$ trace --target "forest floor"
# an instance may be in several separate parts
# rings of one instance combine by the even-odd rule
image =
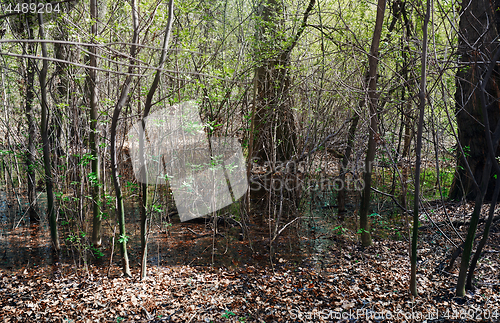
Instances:
[[[139,281],[139,268],[132,268],[133,278],[122,276],[117,262],[108,268],[106,264],[82,266],[62,262],[56,266],[36,265],[0,270],[0,316],[3,322],[403,322],[500,322],[500,261],[500,229],[497,224],[493,227],[486,251],[476,270],[476,289],[462,298],[454,297],[460,257],[450,272],[443,271],[453,246],[433,227],[423,222],[425,229],[420,231],[418,269],[418,297],[412,297],[408,292],[410,271],[407,241],[374,238],[374,245],[362,250],[353,230],[335,230],[327,234],[306,235],[302,232],[295,233],[295,245],[304,241],[317,243],[314,250],[303,249],[300,257],[282,249],[277,249],[272,266],[267,253],[247,253],[248,241],[220,241],[219,249],[225,246],[228,257],[233,252],[246,254],[232,262],[233,266],[214,266],[193,262],[188,266],[184,264],[171,264],[148,267],[148,277],[143,281]],[[204,242],[207,246],[214,242],[212,237],[195,238],[192,234],[201,228],[186,230],[174,225],[172,234],[186,236],[177,244],[169,244],[170,253],[185,253],[190,243]],[[265,250],[266,238],[254,235],[254,249]],[[469,214],[471,205],[463,205],[461,210],[448,208],[451,214]],[[464,235],[467,225],[456,228]],[[276,245],[288,243],[284,237]]]

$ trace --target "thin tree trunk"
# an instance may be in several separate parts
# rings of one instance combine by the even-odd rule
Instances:
[[[471,290],[473,289],[472,282],[474,277],[474,273],[477,263],[481,257],[482,251],[488,239],[490,231],[494,216],[495,209],[499,194],[500,190],[500,177],[497,177],[495,188],[490,206],[488,218],[484,227],[483,236],[476,249],[476,251],[473,257],[469,267],[468,272],[466,283],[466,289]]]
[[[340,189],[337,197],[338,211],[338,219],[343,222],[346,211],[345,205],[347,188],[347,184],[345,181],[347,171],[350,157],[352,152],[355,137],[355,133],[358,125],[359,119],[359,115],[354,111],[355,115],[353,117],[348,133],[348,139],[347,137],[346,147],[342,161],[342,166],[340,178],[342,184],[342,188]],[[364,105],[365,100],[360,101],[360,106]]]
[[[36,65],[34,58],[27,58],[27,67],[26,84],[27,88],[26,95],[25,111],[28,128],[28,145],[25,157],[26,158],[27,176],[27,191],[29,207],[28,205],[28,212],[31,223],[40,221],[36,210],[37,203],[36,200],[36,185],[35,162],[35,154],[36,150],[35,143],[35,121],[32,114],[33,102],[35,96],[34,89],[34,82]],[[35,43],[27,42],[27,51],[28,55],[35,55]],[[28,38],[33,40],[33,30],[30,25],[28,29]]]
[[[123,199],[117,169],[116,146],[116,128],[120,112],[117,108],[121,101],[126,101],[126,96],[119,100],[115,108],[112,120],[111,131],[110,151],[111,155],[112,174],[112,178],[115,190],[116,202],[116,209],[119,226],[120,237],[119,238],[120,249],[122,258],[122,269],[125,276],[131,277],[129,262],[127,251],[127,242],[128,238],[126,235],[125,219]],[[122,92],[126,87],[128,92],[129,85],[128,87],[123,86]]]
[[[140,227],[141,233],[141,280],[145,278],[147,274],[147,217],[148,195],[148,187],[146,163],[144,157],[144,146],[146,127],[146,120],[152,106],[152,99],[158,87],[161,75],[161,70],[165,62],[169,43],[173,19],[173,12],[174,2],[173,0],[169,0],[168,6],[169,8],[167,25],[164,38],[162,51],[155,77],[147,95],[142,120],[142,130],[139,141],[139,153],[141,169],[142,187],[141,223]]]
[[[93,217],[93,222],[92,243],[96,246],[100,246],[102,242],[101,239],[102,217],[100,208],[101,198],[100,163],[98,151],[98,143],[99,139],[97,118],[98,118],[97,78],[96,69],[89,69],[88,74],[90,93],[90,134],[89,136],[90,152],[92,156],[91,167],[90,181],[92,189]],[[97,9],[97,0],[90,0],[90,15],[94,22],[91,28],[91,34],[94,40],[98,35],[98,31],[97,20],[98,16]],[[96,50],[95,46],[89,46],[90,58],[90,67],[97,67]]]
[[[52,242],[55,250],[59,252],[60,248],[57,225],[57,218],[55,210],[53,188],[52,167],[50,155],[50,147],[48,135],[48,106],[46,84],[46,78],[48,67],[48,62],[45,58],[42,63],[43,67],[39,75],[41,94],[41,134],[43,145],[43,157],[45,176],[47,199],[47,214],[49,221]],[[38,13],[40,38],[44,41],[45,37],[43,23],[43,14]],[[42,42],[41,44],[42,52],[42,56],[47,59],[48,56],[46,43]]]
[[[119,240],[122,259],[122,269],[125,275],[130,277],[131,275],[127,250],[127,241],[125,223],[125,218],[122,191],[118,175],[116,145],[116,130],[121,110],[126,103],[130,89],[130,84],[132,79],[132,75],[128,75],[123,84],[119,99],[115,105],[110,130],[110,146],[112,179],[115,190],[117,215],[119,226],[120,237]],[[128,73],[132,74],[135,63],[134,60],[137,50],[137,43],[139,38],[138,29],[138,14],[136,0],[132,0],[131,5],[132,9],[133,25],[134,31],[130,53],[130,57],[131,57],[128,68]]]
[[[414,297],[418,295],[416,278],[417,260],[417,252],[418,230],[419,223],[420,181],[421,158],[423,126],[426,98],[426,83],[427,51],[428,25],[430,17],[430,0],[427,0],[426,11],[423,27],[423,32],[421,66],[421,79],[419,95],[420,106],[419,107],[419,117],[416,142],[416,151],[415,182],[414,203],[413,226],[411,257],[411,266],[410,291]]]
[[[465,285],[469,264],[471,254],[476,231],[479,219],[481,209],[486,191],[487,191],[492,164],[491,160],[487,157],[486,163],[482,172],[482,178],[480,186],[480,190],[476,194],[475,204],[473,213],[472,213],[467,236],[465,241],[463,250],[459,275],[457,283],[456,292],[456,296],[465,296]]]
[[[64,118],[63,117],[64,113],[69,114],[69,93],[68,64],[61,62],[56,62],[54,74],[58,80],[55,87],[55,93],[57,98],[51,123],[50,141],[54,151],[54,155],[55,159],[54,164],[59,166],[59,158],[65,155],[68,148],[62,146],[61,138],[63,131]],[[63,60],[68,60],[68,53],[69,45],[62,43],[54,43],[54,52],[56,59]],[[61,32],[56,34],[56,40],[65,41],[68,39],[68,34],[67,27],[63,24],[65,23],[57,21],[57,28]]]
[[[411,142],[414,135],[414,125],[412,119],[412,100],[408,98],[406,105],[406,110],[402,106],[402,122],[404,125],[404,135],[402,156],[402,187],[400,195],[400,204],[407,210],[407,199],[408,183],[409,163],[407,163],[407,159],[410,153]],[[409,73],[410,67],[414,68],[415,66],[416,59],[412,57],[408,57],[408,53],[410,49],[408,45],[412,36],[412,30],[408,16],[406,6],[404,3],[401,7],[401,11],[406,31],[404,39],[405,46],[402,48],[403,62],[403,68],[401,74],[403,76],[406,83],[403,88],[402,101],[405,101],[405,90],[408,86],[408,91],[411,92],[409,81]]]
[[[18,178],[18,188],[20,188],[20,184],[18,164],[17,160],[16,153],[12,153],[7,158],[6,164],[4,158],[4,178],[6,185],[6,191],[10,184],[13,196],[15,197],[18,203],[19,210],[23,209],[22,208],[18,194],[15,188],[13,176],[14,169],[13,165],[15,165],[18,173],[17,180]],[[2,73],[1,78],[1,85],[3,89],[2,98],[4,113],[5,120],[8,120],[8,111],[7,94],[4,73]],[[15,152],[15,147],[11,144],[11,128],[7,127],[5,134],[5,140],[7,144],[7,149],[12,152]],[[35,222],[39,220],[39,218],[35,217]],[[27,157],[27,155],[24,156]]]
[[[370,122],[368,147],[365,162],[364,187],[361,200],[360,211],[360,226],[362,245],[366,247],[372,245],[368,216],[370,200],[372,175],[372,169],[376,151],[376,138],[378,126],[377,107],[378,103],[377,86],[378,55],[386,2],[385,0],[378,0],[376,20],[369,58],[369,90],[368,88]]]
[[[410,151],[410,147],[413,135],[414,135],[414,128],[410,116],[406,115],[409,113],[409,108],[406,114],[405,112],[404,119],[404,139],[402,156],[401,161],[402,159],[402,189],[400,195],[400,202],[403,207],[407,210],[407,198],[408,184],[409,162],[407,164],[407,159],[409,155]],[[409,100],[408,105],[410,109],[411,103]]]

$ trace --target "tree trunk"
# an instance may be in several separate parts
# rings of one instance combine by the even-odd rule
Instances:
[[[115,192],[117,212],[117,216],[119,224],[120,239],[119,240],[122,259],[122,270],[126,276],[131,276],[127,251],[127,242],[125,226],[125,217],[121,187],[118,175],[116,147],[116,130],[121,111],[127,100],[130,89],[130,84],[132,80],[132,76],[128,75],[123,84],[119,99],[115,105],[112,120],[110,131],[110,147],[112,175],[113,184],[115,188]],[[129,75],[133,72],[137,50],[137,45],[139,37],[138,30],[138,12],[136,0],[131,1],[133,24],[134,31],[130,53],[131,58],[129,62],[128,71]]]
[[[459,144],[457,148],[457,167],[450,193],[450,198],[455,199],[465,198],[470,200],[474,200],[478,191],[477,188],[481,183],[487,153],[485,148],[486,142],[481,109],[481,104],[476,85],[486,69],[498,42],[495,42],[499,31],[498,20],[496,26],[490,23],[497,21],[494,13],[498,13],[498,1],[493,2],[495,7],[490,6],[490,1],[482,0],[473,1],[463,0],[462,9],[459,27],[459,40],[458,53],[461,63],[456,74],[456,91],[455,95]],[[487,93],[496,98],[500,97],[499,82],[499,74],[495,73],[486,86]],[[495,126],[500,117],[500,108],[488,110],[490,123]],[[485,199],[490,200],[494,189],[494,178],[485,178],[488,182]],[[498,149],[495,156],[500,156]]]
[[[88,77],[90,92],[90,131],[89,138],[90,152],[92,156],[91,165],[90,182],[92,189],[93,221],[92,244],[96,246],[100,246],[102,242],[101,240],[102,216],[100,207],[101,205],[101,194],[100,194],[102,185],[100,179],[100,163],[98,149],[99,142],[98,125],[97,119],[98,117],[97,79],[97,73],[95,69],[89,69],[88,73]],[[98,35],[98,31],[97,20],[98,16],[97,9],[97,0],[90,0],[90,15],[94,22],[91,28],[91,36],[95,39]],[[90,58],[90,67],[97,67],[96,50],[95,46],[89,46]]]
[[[251,186],[251,198],[257,207],[267,208],[269,202],[269,193],[272,185],[271,172],[275,170],[277,163],[287,163],[293,156],[296,145],[296,133],[294,117],[291,107],[289,94],[290,78],[289,73],[291,52],[305,29],[309,15],[315,4],[315,0],[310,1],[304,13],[302,23],[297,32],[287,43],[279,35],[282,29],[279,16],[282,10],[281,3],[275,0],[269,0],[260,4],[258,11],[262,22],[258,31],[258,39],[256,51],[258,56],[261,60],[261,65],[255,70],[254,85],[254,104],[252,113],[251,138],[250,142],[249,167],[252,167],[254,161],[263,166],[268,166],[271,170],[261,177],[256,184]],[[281,48],[283,42],[288,44]],[[296,167],[291,167],[293,173]]]
[[[360,226],[362,245],[366,247],[372,245],[372,241],[370,231],[370,225],[368,220],[368,216],[370,200],[372,175],[372,169],[376,151],[376,139],[378,128],[378,109],[377,81],[378,55],[379,47],[385,10],[386,0],[378,0],[376,20],[370,52],[368,60],[369,62],[369,81],[368,98],[370,119],[368,148],[365,160],[364,187],[361,200],[360,211]]]
[[[346,144],[346,147],[342,161],[342,167],[341,171],[340,178],[342,184],[342,188],[339,190],[337,198],[338,210],[338,220],[343,221],[345,216],[346,210],[345,206],[347,187],[346,178],[346,174],[348,171],[348,167],[349,161],[353,148],[356,130],[358,125],[359,119],[359,115],[355,112],[355,114],[352,119],[350,127],[348,132],[348,136]],[[359,105],[362,106],[365,104],[365,100],[361,100]]]
[[[488,115],[488,103],[486,99],[484,83],[490,79],[497,64],[497,61],[500,55],[500,47],[496,52],[490,64],[484,80],[480,80],[479,84],[481,103],[485,128],[485,134],[488,150],[487,157],[489,162],[493,165],[496,172],[498,175],[500,172],[500,167],[497,160],[494,156],[500,140],[500,121],[496,124],[493,138],[492,140],[490,122]],[[492,222],[493,222],[494,214],[499,193],[500,193],[500,177],[497,176],[489,213],[483,233],[483,236],[477,248],[468,270],[468,274],[465,289],[473,289],[472,282],[476,265],[481,255],[483,249],[487,242]]]
[[[407,106],[401,108],[402,118],[402,127],[404,128],[403,141],[403,150],[401,155],[402,169],[402,188],[399,197],[401,205],[407,210],[407,202],[408,180],[410,165],[408,158],[410,154],[410,148],[413,136],[414,136],[414,127],[412,107],[412,101],[410,98],[406,98],[406,87],[408,87],[408,93],[413,91],[410,87],[410,79],[409,72],[411,68],[415,68],[416,58],[408,55],[410,49],[408,45],[411,41],[411,38],[413,34],[412,29],[412,25],[408,17],[406,6],[404,3],[401,7],[401,11],[406,32],[404,38],[405,45],[402,49],[403,61],[403,66],[401,74],[405,81],[405,84],[402,90],[402,102],[406,101],[408,102],[402,104]]]
[[[471,2],[464,0],[462,8],[459,30],[460,34],[458,53],[462,63],[456,75],[457,90],[455,94],[459,143],[458,148],[458,164],[452,188],[450,194],[451,198],[460,198],[475,199],[475,204],[463,250],[459,275],[456,291],[456,296],[465,296],[466,279],[481,207],[484,199],[491,199],[495,180],[490,175],[493,158],[488,158],[488,141],[486,136],[499,121],[500,114],[496,100],[500,97],[498,68],[490,63],[498,46],[495,40],[498,35],[500,20],[495,19],[500,7],[497,1],[492,5],[489,1],[479,0]],[[490,147],[490,154],[499,155],[497,147]],[[483,84],[481,80],[491,64],[491,68]],[[495,20],[497,25],[491,25]]]
[[[52,242],[56,251],[60,251],[60,247],[57,226],[57,218],[55,210],[53,188],[53,181],[52,177],[53,175],[50,154],[50,145],[48,135],[48,105],[46,83],[46,78],[48,67],[48,62],[45,58],[42,63],[43,67],[39,75],[41,94],[41,134],[43,145],[43,157],[45,176],[47,199],[47,213],[50,229]],[[45,37],[43,23],[43,13],[38,13],[40,38],[44,41]],[[47,59],[48,56],[46,43],[41,42],[42,56]]]
[[[155,93],[158,87],[161,75],[161,70],[166,59],[172,26],[174,2],[173,0],[169,0],[168,7],[169,7],[168,16],[168,20],[164,38],[162,51],[155,77],[147,95],[142,120],[142,131],[140,135],[139,146],[139,153],[141,169],[142,187],[141,223],[141,264],[141,280],[146,277],[147,257],[147,217],[148,195],[148,187],[146,162],[144,156],[144,149],[146,126],[146,120],[152,106],[152,101]]]
[[[469,262],[472,251],[475,235],[483,202],[488,186],[488,179],[490,175],[492,164],[491,160],[488,157],[485,162],[486,163],[482,172],[482,179],[480,189],[476,194],[474,209],[471,218],[466,239],[463,250],[458,281],[457,280],[456,295],[459,296],[465,296],[465,285]]]
[[[496,182],[495,189],[493,194],[488,217],[484,229],[483,236],[476,249],[476,251],[473,257],[469,267],[468,272],[466,283],[466,289],[471,290],[473,289],[472,283],[476,266],[481,256],[484,247],[488,239],[491,227],[493,221],[496,204],[500,190],[500,177],[497,177]]]
[[[51,119],[51,132],[49,137],[52,148],[53,146],[56,168],[59,163],[59,157],[65,155],[65,150],[68,148],[62,146],[61,138],[63,127],[64,113],[69,113],[67,109],[69,100],[69,81],[67,69],[68,68],[68,64],[61,62],[55,62],[55,66],[56,84],[55,88],[56,100],[56,104],[54,107],[54,113]],[[62,43],[54,43],[54,52],[56,59],[63,60],[68,60],[69,45]],[[67,27],[62,22],[58,22],[56,27],[59,32],[57,33],[55,38],[60,41],[67,41],[68,37]]]
[[[120,105],[123,106],[126,100],[126,96],[121,95],[120,99],[115,107],[111,126],[110,152],[111,156],[112,178],[115,190],[116,204],[116,210],[119,226],[119,234],[120,232],[119,241],[122,260],[122,269],[125,276],[131,277],[129,262],[127,251],[127,243],[128,237],[126,236],[125,217],[123,199],[118,173],[117,167],[116,144],[116,129],[121,108]],[[122,88],[122,93],[129,90],[129,85]]]
[[[399,197],[401,205],[407,210],[407,202],[408,180],[410,164],[408,160],[412,138],[414,133],[414,126],[410,116],[408,114],[410,113],[410,109],[408,109],[404,114],[403,118],[404,122],[404,128],[403,151],[401,156],[402,168],[402,188]],[[408,108],[412,108],[411,107],[411,102],[409,99]]]
[[[39,218],[37,214],[36,189],[35,160],[36,149],[35,144],[35,139],[36,135],[35,130],[35,121],[32,114],[33,102],[35,96],[34,89],[35,70],[36,68],[35,61],[32,57],[27,59],[26,92],[25,112],[28,128],[28,147],[25,155],[27,171],[27,194],[29,206],[28,207],[28,211],[30,222],[38,222]],[[27,55],[35,55],[35,43],[27,42]],[[30,25],[28,29],[28,38],[33,40],[33,29]]]
[[[416,275],[417,267],[417,244],[418,238],[419,216],[420,188],[420,174],[421,160],[422,140],[424,117],[426,98],[426,79],[427,49],[428,25],[430,17],[430,0],[427,0],[425,17],[423,27],[423,32],[421,62],[421,79],[419,95],[419,117],[416,142],[416,148],[415,183],[413,225],[413,229],[411,255],[411,268],[410,291],[413,296],[418,296]]]

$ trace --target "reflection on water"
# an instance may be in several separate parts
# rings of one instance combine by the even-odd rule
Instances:
[[[201,219],[193,223],[180,223],[178,216],[168,220],[171,225],[155,220],[149,237],[148,260],[150,266],[171,266],[176,265],[237,267],[246,265],[269,266],[272,260],[276,267],[287,264],[301,265],[306,259],[320,270],[328,260],[333,241],[324,237],[332,233],[332,226],[327,220],[327,215],[312,209],[313,218],[308,214],[303,215],[307,218],[299,230],[287,230],[273,244],[272,258],[269,253],[270,236],[268,230],[250,225],[250,241],[241,239],[241,230],[239,226],[223,225],[218,229],[219,235],[213,235],[213,225],[210,221]],[[15,200],[10,198],[4,189],[0,191],[0,267],[6,269],[52,265],[55,259],[52,252],[49,229],[45,216],[41,217],[40,223],[29,225],[28,215],[20,213]],[[59,227],[62,249],[58,262],[83,265],[83,259],[101,266],[108,266],[112,248],[111,243],[115,221],[107,219],[103,224],[102,255],[99,260],[92,255],[93,251],[89,248],[82,248],[66,239],[71,235],[68,225],[61,225],[64,219],[59,218]],[[131,266],[138,266],[140,262],[140,211],[138,203],[130,199],[125,204],[127,234],[130,238],[128,245]],[[88,214],[85,226],[87,243],[91,233],[92,214]],[[120,264],[119,251],[116,244],[112,263],[119,268]],[[45,197],[40,194],[39,201],[39,210],[46,210]],[[21,203],[27,202],[21,198]]]
[[[47,222],[43,219],[37,224],[29,225],[28,215],[20,212],[17,201],[6,194],[5,189],[1,188],[0,193],[0,266],[7,269],[27,266],[46,265],[52,263],[52,258],[50,244],[50,239]],[[45,209],[45,199],[41,194],[39,197],[39,205],[40,209]],[[24,198],[20,198],[20,202],[24,206],[26,202]]]
[[[332,258],[333,256],[332,252],[334,249],[335,240],[331,238],[334,232],[332,223],[327,219],[332,213],[315,207],[314,209],[309,209],[306,213],[306,218],[301,234],[306,238],[300,240],[301,244],[301,249],[308,254],[308,258],[314,267],[319,271],[323,270]]]

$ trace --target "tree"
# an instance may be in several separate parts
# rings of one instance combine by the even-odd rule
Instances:
[[[423,27],[423,32],[421,62],[421,78],[419,95],[419,116],[416,143],[416,154],[415,177],[415,186],[413,216],[413,232],[412,237],[411,260],[410,292],[411,292],[413,296],[418,296],[417,287],[416,270],[417,272],[417,247],[419,224],[420,183],[421,157],[424,116],[426,101],[426,79],[427,57],[428,25],[430,17],[430,0],[427,0],[426,11]]]
[[[142,187],[141,223],[141,248],[142,252],[141,261],[141,279],[146,278],[147,254],[147,217],[148,195],[148,190],[147,171],[144,153],[144,148],[146,128],[146,119],[150,112],[153,102],[153,98],[159,84],[161,75],[161,70],[166,60],[173,20],[174,0],[169,0],[168,7],[168,19],[164,37],[162,50],[155,76],[147,95],[142,118],[142,129],[139,141],[139,152],[141,169]]]
[[[28,128],[28,141],[27,150],[25,153],[27,179],[28,211],[30,221],[35,222],[39,220],[37,215],[36,186],[35,158],[36,154],[36,137],[35,120],[33,114],[33,103],[35,96],[34,86],[36,69],[36,63],[34,58],[27,58],[26,78],[25,76],[26,84],[25,112]],[[26,15],[26,26],[21,25],[20,32],[24,35],[26,35],[28,40],[34,39],[32,21],[31,15]],[[29,41],[26,45],[26,54],[34,56],[35,52],[35,44]]]
[[[500,123],[497,119],[492,139],[491,132],[491,128],[488,109],[492,108],[496,109],[497,102],[497,97],[486,97],[486,85],[493,75],[498,73],[494,73],[496,63],[500,56],[500,48],[497,48],[495,56],[491,55],[485,77],[479,76],[477,90],[484,128],[486,143],[486,162],[484,167],[479,191],[476,194],[476,200],[470,222],[462,256],[458,281],[456,291],[457,296],[465,296],[465,289],[472,289],[472,280],[476,264],[486,243],[491,226],[495,207],[500,189],[500,183],[497,176],[489,214],[482,238],[470,265],[469,262],[472,251],[483,200],[488,188],[490,178],[495,177],[490,175],[492,167],[498,175],[500,172],[500,167],[495,156],[500,138]]]
[[[339,191],[337,199],[338,205],[338,214],[339,220],[343,221],[346,212],[345,203],[347,190],[346,179],[346,174],[350,157],[353,150],[355,135],[359,120],[359,116],[355,111],[352,118],[350,127],[348,133],[346,144],[346,148],[344,154],[342,158],[342,167],[340,177],[341,183],[343,183],[341,188]],[[359,105],[362,106],[365,104],[365,100],[361,100]]]
[[[91,68],[88,72],[88,83],[90,95],[90,130],[89,139],[91,158],[91,172],[89,176],[92,189],[93,221],[92,243],[96,246],[101,246],[101,236],[102,218],[100,206],[101,193],[100,168],[100,157],[98,151],[99,140],[98,127],[98,120],[97,71]],[[98,17],[97,6],[97,0],[90,0],[90,15],[93,22],[91,28],[91,34],[94,41],[98,35],[98,28],[97,21]],[[89,49],[90,55],[90,66],[95,68],[97,65],[97,52],[96,47],[91,45]]]
[[[479,220],[479,217],[485,194],[486,194],[488,183],[492,166],[492,162],[488,157],[482,170],[482,179],[480,188],[476,191],[474,209],[471,218],[466,239],[464,243],[459,275],[457,283],[456,292],[456,296],[465,296],[465,286],[468,268],[469,268],[469,263],[475,237],[475,234]]]
[[[466,279],[476,231],[483,200],[492,198],[496,180],[490,174],[494,160],[488,157],[488,143],[487,138],[490,131],[494,131],[500,118],[500,114],[496,98],[500,97],[500,91],[498,84],[500,77],[497,66],[494,73],[489,73],[483,85],[482,80],[498,46],[496,40],[499,34],[500,22],[496,18],[500,4],[496,2],[492,3],[484,0],[472,1],[466,1],[462,3],[461,15],[459,27],[459,41],[458,52],[461,64],[456,72],[456,91],[455,95],[458,131],[458,158],[456,171],[450,197],[456,199],[460,198],[475,199],[475,204],[464,245],[456,291],[457,296],[465,296]],[[498,149],[495,144],[493,153],[498,156]]]
[[[254,100],[250,138],[250,146],[249,159],[251,163],[255,160],[275,170],[276,162],[289,162],[296,149],[296,136],[294,115],[291,108],[289,95],[291,54],[306,27],[309,16],[315,4],[315,0],[310,1],[303,15],[302,23],[294,36],[283,40],[283,28],[280,15],[283,9],[281,2],[274,0],[262,0],[257,11],[259,15],[260,27],[258,31],[256,51],[259,67],[255,69],[254,84]],[[252,191],[252,198],[260,205],[267,205],[268,200],[267,193],[271,188],[271,179],[268,173],[258,188]]]
[[[378,110],[377,79],[377,74],[379,47],[382,30],[386,1],[384,0],[378,0],[375,27],[373,35],[371,47],[368,59],[369,65],[369,83],[368,94],[369,116],[370,121],[369,126],[369,138],[365,161],[364,182],[364,186],[362,194],[360,209],[360,227],[362,243],[363,247],[372,245],[368,215],[370,204],[370,199],[372,180],[373,164],[375,159],[378,131]]]
[[[44,165],[47,200],[47,215],[49,222],[51,237],[54,248],[58,252],[60,249],[59,238],[57,224],[57,216],[55,210],[53,187],[53,178],[52,165],[50,155],[50,150],[48,122],[48,108],[47,90],[46,88],[47,84],[46,80],[48,67],[48,62],[46,59],[48,56],[46,43],[42,42],[41,44],[42,52],[42,56],[45,58],[42,62],[43,66],[40,72],[39,77],[41,93],[41,133],[43,148],[43,161]],[[45,40],[45,35],[43,23],[43,13],[38,13],[40,39]]]
[[[477,247],[468,269],[468,273],[465,288],[470,290],[473,289],[472,282],[476,266],[482,254],[483,249],[488,239],[495,212],[497,202],[500,191],[500,177],[497,177],[488,215],[484,229],[482,238]],[[500,121],[496,128],[493,140],[489,131],[489,130],[486,131],[486,137],[488,145],[488,158],[492,159],[491,162],[498,174],[500,171],[500,167],[497,161],[494,157],[494,152],[498,146],[498,142],[500,139]],[[484,97],[484,89],[481,84],[483,108],[486,122],[485,121],[486,130],[489,129],[489,121],[487,117],[486,104]],[[499,51],[497,51],[497,57],[492,61],[496,62]],[[491,71],[494,65],[490,64]],[[489,79],[488,75],[485,79]]]
[[[496,19],[500,5],[497,1],[491,3],[484,0],[473,1],[463,0],[459,28],[458,55],[460,65],[456,74],[456,90],[455,94],[458,135],[457,156],[458,154],[457,166],[452,187],[450,191],[450,198],[455,199],[465,198],[473,200],[476,196],[483,177],[483,171],[487,157],[486,143],[481,106],[477,85],[484,73],[498,43],[496,40],[499,34],[500,26],[500,20]],[[500,77],[496,72],[485,86],[487,94],[493,97],[500,97],[500,90],[498,86]],[[494,123],[500,119],[500,109],[488,109],[489,119]],[[494,179],[487,177],[488,183],[485,199],[491,199],[494,187]],[[495,154],[499,156],[499,150]]]
[[[122,258],[122,269],[125,276],[131,276],[128,256],[127,251],[127,240],[125,224],[125,215],[122,191],[118,173],[116,140],[117,127],[121,111],[127,102],[130,90],[130,86],[132,79],[132,73],[134,69],[136,55],[138,50],[137,47],[139,39],[139,25],[138,10],[136,1],[132,0],[131,3],[132,13],[133,35],[130,51],[130,59],[128,67],[128,74],[122,86],[119,98],[114,108],[113,113],[110,132],[111,171],[113,183],[115,190],[116,212],[119,225],[120,239],[119,237],[120,250]]]

